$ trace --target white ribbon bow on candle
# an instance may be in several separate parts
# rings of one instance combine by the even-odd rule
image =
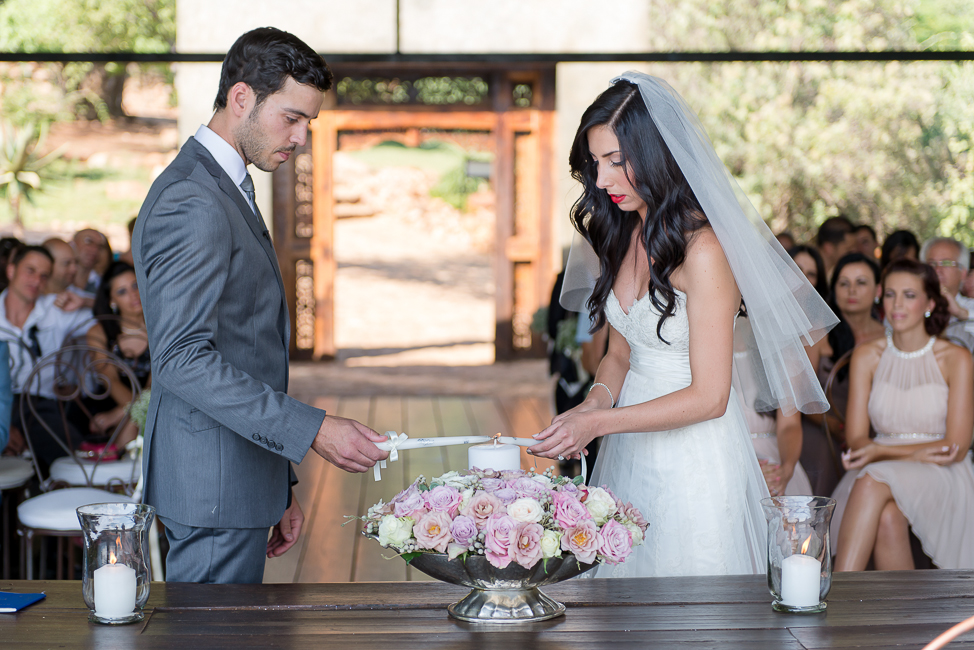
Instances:
[[[389,439],[388,443],[383,443],[383,447],[388,447],[389,454],[388,458],[388,462],[395,462],[399,459],[398,448],[408,439],[408,435],[404,433],[398,433],[394,431],[387,431],[386,435]],[[374,466],[374,479],[381,482],[381,474],[380,469],[386,469],[386,460],[378,461]]]

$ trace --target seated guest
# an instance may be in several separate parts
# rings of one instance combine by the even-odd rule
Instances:
[[[732,375],[732,386],[740,401],[750,434],[752,443],[771,496],[813,495],[812,488],[807,475],[799,462],[803,437],[800,411],[786,417],[780,409],[768,412],[754,403],[757,391],[741,384],[757,376],[745,369],[750,360],[750,354],[735,349],[735,371]],[[745,319],[739,318],[735,328],[750,327]]]
[[[869,258],[857,252],[845,256],[837,263],[830,287],[830,306],[840,321],[826,336],[807,350],[812,367],[816,369],[823,388],[835,364],[844,354],[861,344],[883,336],[884,328],[873,308],[878,295],[879,270]],[[803,446],[801,461],[810,478],[815,495],[827,495],[831,493],[839,479],[822,426],[822,416],[828,416],[830,431],[841,436],[844,426],[840,419],[830,414],[803,414]],[[833,386],[832,407],[840,414],[845,411],[848,372],[840,371]]]
[[[9,344],[11,374],[15,399],[25,391],[36,397],[33,402],[40,416],[56,433],[65,430],[55,398],[55,367],[47,366],[28,387],[27,380],[36,362],[44,356],[59,349],[66,336],[91,318],[91,312],[84,308],[70,313],[54,306],[56,295],[43,295],[43,290],[51,273],[53,262],[51,255],[45,248],[38,246],[22,246],[12,255],[6,269],[9,285],[0,295],[0,339]],[[29,414],[27,422],[21,422],[19,409],[15,409],[11,426],[28,435],[42,466],[65,454],[61,448]],[[80,434],[69,425],[67,433],[74,444],[80,441]]]
[[[6,449],[9,439],[11,418],[13,406],[13,397],[10,373],[9,343],[0,340],[0,451]]]
[[[15,249],[22,245],[21,241],[14,237],[5,237],[0,239],[0,269],[5,269],[10,257]],[[6,288],[8,281],[5,272],[0,272],[0,291]]]
[[[877,237],[876,231],[870,226],[866,224],[861,224],[855,227],[853,231],[856,239],[856,250],[874,261],[878,263],[880,248]]]
[[[890,234],[884,241],[881,249],[880,270],[883,270],[891,262],[903,258],[915,260],[919,260],[919,252],[920,246],[916,237],[912,232],[904,230],[899,230]]]
[[[968,350],[937,337],[948,323],[947,301],[941,293],[936,275],[930,267],[910,259],[890,263],[883,275],[883,303],[892,328],[887,336],[859,347],[852,357],[846,433],[851,450],[842,456],[847,473],[833,495],[837,502],[831,528],[837,540],[836,571],[864,570],[871,556],[877,570],[914,569],[909,533],[910,527],[937,568],[974,569],[974,472],[969,451],[974,425],[974,362]],[[876,439],[869,439],[870,425],[876,431]]]
[[[971,262],[974,262],[974,250],[970,254],[968,267],[969,271],[965,277],[961,287],[961,293],[965,298],[974,299],[974,273],[970,273]]]
[[[56,238],[50,238],[41,245],[50,252],[54,261],[52,273],[47,283],[46,294],[54,294],[58,296],[54,304],[66,311],[73,311],[82,307],[90,309],[93,305],[93,298],[87,298],[82,295],[83,292],[73,285],[78,268],[77,255],[73,247],[63,240]]]
[[[974,351],[974,321],[970,320],[974,314],[974,299],[968,298],[962,295],[961,288],[969,273],[969,266],[970,253],[966,245],[952,238],[938,237],[926,241],[920,251],[920,260],[933,267],[939,279],[942,293],[946,300],[951,318],[944,335],[958,344],[962,344],[970,350]]]
[[[117,258],[118,261],[126,262],[134,267],[133,254],[132,256],[131,244],[128,250],[119,254]],[[136,216],[129,220],[127,225],[130,241],[136,222]]]
[[[99,319],[87,332],[87,344],[111,352],[128,366],[143,389],[148,388],[150,381],[150,360],[145,322],[134,269],[124,262],[113,262],[103,276],[95,299],[94,316]],[[101,411],[91,418],[89,428],[93,434],[109,434],[122,421],[133,398],[132,387],[127,376],[117,370],[115,366],[104,364],[97,367],[110,382],[110,398],[102,401],[98,406]],[[129,421],[115,442],[119,448],[135,438],[138,432],[135,423]]]
[[[835,266],[840,258],[856,249],[856,239],[853,233],[853,224],[847,217],[841,215],[824,220],[816,235],[816,245],[825,265],[826,277],[831,277]]]
[[[814,247],[806,245],[798,245],[787,250],[789,254],[812,285],[823,299],[828,300],[828,280],[823,261],[819,253]]]
[[[775,236],[781,246],[786,250],[788,250],[796,246],[797,243],[793,235],[790,231],[782,231]]]
[[[93,298],[100,282],[100,275],[96,268],[102,260],[103,252],[108,246],[107,240],[103,234],[93,229],[84,229],[77,232],[72,240],[78,258],[78,269],[75,277],[74,286],[82,291],[83,296]]]

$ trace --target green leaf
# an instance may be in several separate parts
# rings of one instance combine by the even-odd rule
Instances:
[[[419,556],[423,554],[422,552],[416,551],[414,552],[404,553],[399,556],[408,564],[414,559]]]

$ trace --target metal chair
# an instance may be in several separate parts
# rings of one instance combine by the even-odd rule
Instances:
[[[96,400],[105,399],[110,394],[104,369],[110,366],[129,381],[136,398],[142,389],[127,365],[107,351],[87,346],[74,345],[65,347],[42,358],[33,369],[25,385],[32,386],[35,378],[53,368],[57,379],[55,390],[62,430],[57,431],[40,417],[34,403],[37,398],[26,391],[21,394],[20,407],[21,419],[26,422],[29,414],[36,420],[40,429],[53,438],[67,455],[54,462],[46,478],[31,440],[32,436],[26,435],[40,483],[41,494],[26,500],[18,506],[18,533],[21,537],[21,555],[26,579],[33,579],[33,540],[35,536],[58,538],[58,574],[59,579],[63,574],[62,565],[65,538],[80,537],[81,529],[75,512],[77,507],[93,503],[110,502],[132,502],[141,460],[111,461],[104,459],[108,446],[93,458],[80,458],[74,449],[69,436],[66,406],[83,396]],[[113,430],[108,445],[114,442],[128,418],[124,418]],[[110,487],[117,491],[109,491],[103,487]]]

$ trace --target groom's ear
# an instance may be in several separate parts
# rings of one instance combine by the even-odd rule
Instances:
[[[227,109],[239,120],[246,119],[254,108],[256,102],[256,96],[253,90],[247,83],[240,81],[233,85],[228,92],[227,101]]]

